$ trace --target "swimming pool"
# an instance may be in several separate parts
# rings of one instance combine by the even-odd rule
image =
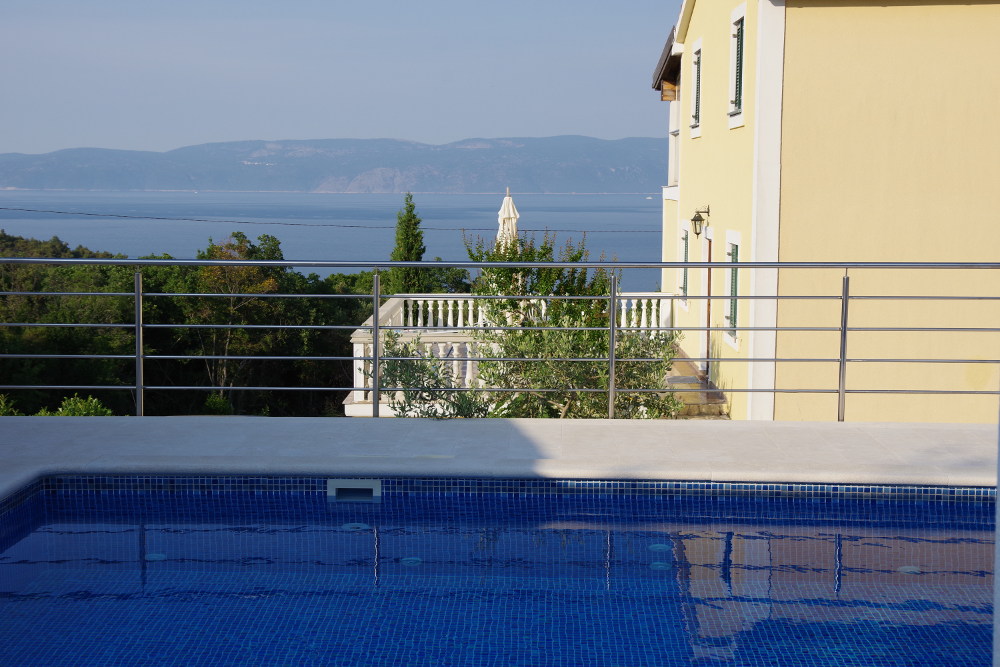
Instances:
[[[143,476],[65,476],[45,478],[8,501],[0,532],[0,641],[9,664],[84,665],[964,665],[989,665],[992,615],[993,502],[990,489],[554,480],[384,479],[378,492],[344,493],[341,501],[329,499],[326,478]]]

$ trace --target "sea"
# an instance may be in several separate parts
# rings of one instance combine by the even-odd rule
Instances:
[[[0,228],[9,234],[40,239],[56,236],[68,244],[135,257],[166,253],[177,259],[191,259],[212,240],[221,241],[237,230],[254,239],[263,233],[279,238],[285,259],[296,261],[387,261],[394,245],[396,215],[403,205],[402,194],[325,194],[272,192],[145,192],[0,190]],[[661,234],[661,204],[658,196],[641,194],[512,194],[520,215],[518,232],[540,238],[549,232],[559,244],[584,238],[592,258],[630,262],[660,262]],[[425,260],[467,261],[466,241],[496,238],[497,216],[504,194],[467,194],[415,193],[414,202],[424,230]],[[659,270],[635,269],[624,272],[621,288],[628,291],[646,291],[658,289]],[[340,269],[322,270],[307,268],[301,271],[324,275]]]

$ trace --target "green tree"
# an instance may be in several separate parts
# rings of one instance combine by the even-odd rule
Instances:
[[[326,327],[360,324],[371,312],[371,298],[350,298],[353,294],[371,294],[371,273],[331,276],[325,279],[282,268],[225,266],[212,268],[150,264],[142,267],[144,297],[143,319],[148,326],[145,331],[145,383],[149,386],[186,387],[209,386],[248,386],[343,387],[352,384],[352,362],[343,360],[201,359],[223,351],[232,356],[301,356],[350,357],[350,330]],[[134,321],[134,302],[131,296],[74,295],[52,296],[45,292],[132,292],[135,268],[122,266],[63,266],[0,264],[0,292],[39,292],[43,295],[0,294],[0,318],[9,323],[69,324],[73,323],[128,324]],[[147,391],[146,414],[187,414],[229,412],[283,416],[314,416],[342,414],[341,401],[345,392],[222,390],[207,403],[204,390]],[[95,328],[0,326],[0,354],[57,354],[130,355],[134,350],[134,334],[131,326]],[[129,359],[33,359],[12,357],[0,360],[0,375],[20,385],[129,385],[134,377],[134,362]],[[113,257],[81,247],[73,249],[56,238],[44,242],[0,233],[0,255],[27,257]],[[254,242],[238,233],[198,254],[205,259],[281,259],[280,242],[265,235]],[[17,411],[32,414],[64,399],[65,390],[23,389],[11,392],[17,399]],[[130,414],[135,410],[131,390],[94,392],[115,414]],[[313,328],[294,330],[239,328],[243,325],[305,325]],[[238,296],[238,292],[303,295],[295,299]],[[232,324],[235,330],[188,328],[187,324]],[[141,259],[170,260],[170,255],[152,255]],[[213,297],[196,296],[204,291],[225,295]],[[193,360],[165,358],[175,356],[195,356]]]
[[[188,300],[185,322],[224,325],[219,328],[201,328],[193,330],[203,361],[208,383],[216,387],[233,387],[257,384],[256,379],[269,378],[264,384],[275,384],[269,374],[267,362],[238,357],[294,355],[302,348],[303,339],[289,330],[252,327],[261,325],[310,324],[308,311],[286,299],[257,296],[278,293],[298,292],[304,285],[301,275],[282,267],[224,265],[201,267],[197,275],[197,291],[207,294],[224,295],[198,297]],[[198,253],[198,259],[229,261],[250,260],[282,260],[283,256],[278,238],[268,235],[260,235],[255,244],[242,232],[235,232],[221,243],[211,242],[207,249]],[[216,396],[227,399],[237,414],[251,409],[247,392],[219,389]],[[220,409],[220,401],[215,398],[209,409],[214,413]]]
[[[131,274],[126,281],[120,279],[124,274],[115,267],[82,265],[69,266],[0,264],[0,292],[61,292],[62,296],[15,294],[0,295],[0,319],[5,322],[55,325],[83,323],[101,325],[114,325],[130,322],[132,318],[131,298],[100,296],[101,292],[131,292]],[[9,354],[88,355],[110,355],[127,354],[132,347],[130,330],[111,326],[94,328],[55,326],[39,327],[0,327],[0,352]],[[17,378],[17,383],[32,385],[117,385],[129,383],[131,373],[129,363],[123,360],[74,358],[56,359],[7,358],[0,362],[3,377]],[[112,258],[110,253],[92,251],[81,246],[73,249],[56,237],[46,241],[8,235],[0,229],[0,256],[52,258]],[[61,398],[61,390],[18,390],[18,400],[26,412],[31,413]],[[107,400],[119,411],[128,413],[132,401],[129,392],[117,391],[107,393]],[[91,292],[95,295],[76,294],[72,292]]]
[[[484,268],[473,285],[473,293],[486,296],[509,295],[512,291],[523,298],[483,300],[487,321],[503,329],[488,329],[475,334],[479,349],[490,350],[489,356],[518,361],[480,361],[478,371],[484,386],[508,389],[490,396],[490,416],[503,417],[601,418],[607,416],[609,379],[608,350],[610,274],[602,269],[544,267],[533,269]],[[616,416],[622,418],[670,418],[677,415],[682,405],[667,388],[666,376],[677,350],[676,334],[644,331],[621,331],[616,338]],[[468,248],[471,260],[484,262],[584,262],[590,257],[583,241],[557,248],[553,238],[546,235],[540,243],[524,238],[499,246],[480,241]],[[626,391],[630,389],[663,389],[656,393]]]
[[[395,245],[389,259],[395,261],[406,261],[417,262],[422,261],[426,249],[423,242],[423,232],[420,227],[422,221],[415,211],[412,193],[406,193],[404,200],[404,208],[397,213]],[[420,267],[394,267],[386,272],[382,287],[382,294],[423,293],[430,290],[427,275]]]
[[[411,358],[385,361],[382,386],[414,389],[393,395],[389,402],[398,415],[448,417],[458,416],[596,418],[607,416],[609,379],[608,336],[610,275],[605,271],[554,267],[536,268],[489,268],[481,271],[473,286],[474,295],[510,297],[480,300],[487,321],[497,328],[474,333],[474,346],[483,360],[478,363],[478,376],[485,388],[477,391],[447,391],[458,387],[448,363],[425,353],[419,340],[403,343],[389,336],[385,356]],[[682,405],[666,386],[666,374],[677,351],[677,336],[669,332],[621,331],[616,339],[616,416],[623,418],[670,418],[677,415]],[[471,260],[481,262],[582,262],[589,257],[584,243],[569,244],[557,250],[553,238],[546,236],[539,244],[526,238],[498,247],[481,241],[467,245]],[[653,392],[631,392],[627,389],[660,389]]]
[[[426,270],[427,274],[428,292],[433,293],[468,293],[471,289],[470,275],[467,270],[455,267],[443,267],[430,264]],[[434,262],[442,262],[441,258],[436,256]]]

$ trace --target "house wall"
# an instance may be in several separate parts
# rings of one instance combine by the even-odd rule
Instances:
[[[1000,125],[994,117],[1000,94],[1000,79],[994,73],[1000,58],[1000,3],[896,0],[878,2],[789,0],[786,7],[781,142],[780,261],[996,261],[1000,255],[1000,158]],[[890,389],[894,388],[995,390],[1000,386],[998,364],[908,364],[852,363],[847,370],[848,389]],[[845,414],[850,421],[996,421],[997,396],[921,396],[849,395]],[[937,332],[907,335],[859,332],[848,335],[849,358],[1000,358],[1000,334],[962,334]],[[851,303],[850,326],[961,326],[1000,327],[998,302],[898,302],[868,301]],[[944,271],[850,272],[852,293],[873,295],[952,294],[1000,296],[1000,273]],[[778,356],[792,358],[837,357],[839,341],[835,333],[783,333],[778,336]],[[775,419],[830,419],[836,416],[836,395],[777,395]],[[779,276],[780,294],[840,294],[842,272],[788,271]],[[837,364],[778,364],[776,378],[778,387],[836,387]],[[839,301],[783,303],[778,315],[779,326],[839,324]]]
[[[728,242],[738,240],[740,261],[753,260],[753,231],[751,227],[753,199],[754,122],[757,2],[749,0],[745,2],[699,2],[686,22],[682,15],[677,41],[683,45],[679,99],[671,103],[679,130],[679,141],[676,198],[664,202],[663,260],[680,261],[680,239],[696,210],[710,207],[706,231],[699,237],[689,234],[689,260],[727,263]],[[744,92],[742,123],[733,128],[729,114],[732,28],[732,12],[745,5]],[[709,343],[702,332],[686,331],[681,345],[688,357],[746,357],[750,338],[742,331],[735,338],[724,332],[713,332]],[[746,362],[724,362],[709,369],[720,387],[746,387],[748,382]],[[706,327],[706,299],[691,299],[674,309],[678,326]],[[700,127],[691,128],[694,85],[692,63],[698,49],[702,56]],[[709,270],[691,269],[688,278],[688,293],[692,296],[705,296]],[[732,417],[739,419],[748,416],[748,396],[744,393],[729,394]],[[726,327],[727,300],[712,300],[710,325],[714,327]],[[728,269],[712,269],[712,295],[728,295]],[[663,277],[663,290],[679,292],[680,270],[666,270]],[[738,325],[749,325],[749,308],[744,301],[739,305]],[[749,290],[750,275],[739,274],[740,291]],[[708,255],[709,237],[713,252]]]

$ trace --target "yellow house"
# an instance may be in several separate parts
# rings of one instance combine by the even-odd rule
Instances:
[[[837,359],[840,336],[833,332],[771,331],[767,328],[839,326],[841,300],[777,300],[752,297],[841,295],[845,270],[740,270],[724,268],[726,262],[999,262],[1000,253],[1000,80],[995,71],[1000,59],[1000,2],[996,0],[787,0],[686,0],[656,68],[653,85],[670,105],[669,183],[663,190],[663,261],[719,262],[720,268],[665,269],[662,289],[680,294],[674,315],[679,326],[716,328],[711,333],[687,331],[682,347],[691,358],[723,360],[701,365],[720,388],[780,391],[728,393],[734,419],[836,420],[839,406],[836,393],[782,393],[780,389],[838,387],[839,365],[828,361],[751,362],[746,359]],[[996,421],[997,395],[859,393],[901,389],[997,392],[1000,379],[1000,343],[998,332],[850,332],[847,339],[847,394],[845,418],[852,421]],[[850,301],[849,327],[1000,327],[1000,301],[857,300]],[[1000,296],[1000,270],[848,270],[850,296]],[[970,359],[987,363],[888,363],[884,359]]]

